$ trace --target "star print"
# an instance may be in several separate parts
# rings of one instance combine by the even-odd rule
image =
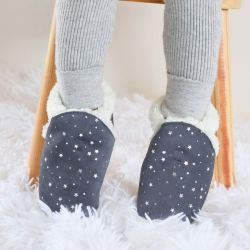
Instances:
[[[49,137],[52,138],[52,134],[50,134]]]
[[[47,158],[45,156],[44,161],[47,162]]]
[[[201,199],[202,199],[202,196],[198,197]]]
[[[152,152],[153,155],[155,152],[155,150],[150,151]]]
[[[78,197],[78,193],[74,193],[74,197]]]
[[[184,164],[186,166],[189,164],[188,161],[185,161]]]
[[[173,208],[172,207],[170,211],[173,213],[175,212],[175,209]]]
[[[161,158],[161,161],[165,162],[165,158]]]
[[[194,206],[191,204],[189,204],[189,208],[192,208]]]
[[[67,188],[67,184],[64,184],[63,187],[66,188]]]
[[[79,169],[78,172],[81,173],[82,173],[82,169]]]
[[[152,187],[154,185],[151,183],[149,183],[149,187]]]
[[[205,169],[208,171],[210,171],[210,168]]]
[[[98,176],[99,175],[95,174],[92,176],[96,179]]]
[[[92,141],[90,141],[90,144],[93,145],[95,143]]]
[[[192,188],[192,192],[195,192],[195,188]]]
[[[151,165],[150,164],[149,169],[153,169],[153,166]]]
[[[78,145],[74,145],[74,148],[78,149],[80,147]]]
[[[79,137],[83,137],[83,134],[81,133],[80,132]]]
[[[98,148],[97,150],[96,148],[95,153],[98,154],[99,152]]]
[[[193,148],[192,147],[191,145],[188,145],[188,148],[189,150]]]
[[[179,197],[182,198],[183,198],[183,194],[179,194]]]
[[[66,136],[66,132],[62,132],[62,135],[65,136]]]
[[[162,151],[162,154],[166,154],[166,151]]]
[[[61,154],[60,152],[59,157],[62,158],[63,156],[62,152]]]
[[[52,185],[52,183],[49,183],[48,186],[51,187]]]
[[[149,204],[148,200],[147,202],[146,200],[145,205],[148,206]]]
[[[62,197],[59,197],[58,200],[61,201],[62,201]]]
[[[91,152],[88,152],[87,155],[90,156],[91,156]]]
[[[192,164],[194,167],[196,165],[194,161]]]
[[[178,176],[177,175],[174,171],[172,175],[174,176]]]
[[[187,131],[190,131],[192,129],[189,127],[187,127]]]
[[[168,135],[172,135],[173,133],[174,132],[170,131],[169,130]]]

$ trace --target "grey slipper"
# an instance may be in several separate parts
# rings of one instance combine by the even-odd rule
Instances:
[[[139,187],[137,203],[138,213],[141,216],[147,216],[153,219],[164,219],[172,215],[181,213],[192,222],[196,215],[202,208],[206,199],[213,176],[215,157],[218,152],[218,141],[214,134],[218,127],[218,117],[215,109],[211,106],[207,114],[202,121],[197,121],[191,118],[182,119],[170,116],[166,119],[161,115],[160,106],[162,101],[158,101],[153,107],[151,111],[151,121],[156,132],[152,139],[147,153],[142,166]]]
[[[112,98],[110,89],[106,102],[104,106],[95,111],[89,110],[66,110],[61,101],[57,87],[55,86],[50,95],[48,101],[48,110],[49,120],[45,138],[45,143],[41,161],[41,167],[39,183],[39,195],[41,202],[53,212],[60,211],[61,205],[72,211],[76,205],[80,205],[87,216],[90,209],[97,209],[99,204],[99,195],[112,152],[115,140],[112,130],[113,125],[112,120],[113,105],[110,98]]]

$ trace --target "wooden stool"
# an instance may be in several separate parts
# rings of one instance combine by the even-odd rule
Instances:
[[[217,158],[214,179],[216,183],[221,183],[228,187],[232,186],[235,182],[234,165],[233,140],[232,129],[232,121],[231,94],[230,63],[229,52],[230,52],[229,43],[229,10],[240,8],[240,0],[223,0],[222,10],[223,20],[223,38],[220,53],[218,75],[214,93],[212,100],[219,112],[221,121],[220,128],[218,132],[218,136],[220,141],[220,152]],[[45,67],[44,77],[42,82],[38,104],[34,130],[32,140],[28,166],[29,168],[29,178],[36,182],[39,175],[40,163],[40,159],[44,141],[41,134],[43,125],[47,122],[46,105],[47,100],[50,90],[56,82],[55,65],[55,14],[53,18]],[[163,3],[159,0],[121,0],[124,1],[136,2],[155,3]]]

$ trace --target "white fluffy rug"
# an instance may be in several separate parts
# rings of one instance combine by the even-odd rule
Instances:
[[[128,99],[117,100],[115,126],[117,137],[116,146],[112,160],[102,192],[100,209],[96,215],[90,218],[81,218],[82,214],[78,211],[72,214],[66,211],[48,217],[39,210],[37,190],[32,192],[27,185],[27,158],[30,141],[37,98],[39,77],[33,72],[19,75],[8,72],[2,72],[0,78],[0,211],[0,249],[37,250],[43,249],[54,250],[72,249],[111,250],[152,250],[172,249],[197,250],[231,250],[250,249],[250,189],[249,185],[250,175],[250,122],[237,122],[235,130],[236,138],[236,151],[237,185],[229,191],[222,187],[212,189],[198,223],[190,225],[179,220],[178,216],[157,222],[147,221],[137,216],[135,204],[140,167],[152,132],[147,117],[149,102],[140,96],[136,95]]]

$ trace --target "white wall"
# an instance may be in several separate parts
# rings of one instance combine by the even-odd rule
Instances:
[[[166,83],[165,66],[162,44],[163,12],[163,5],[151,4],[129,3],[119,3],[117,19],[112,45],[108,55],[105,76],[112,84],[120,95],[125,95],[132,92],[139,92],[150,98],[155,98],[164,92]],[[18,71],[29,68],[43,68],[51,17],[54,5],[54,1],[48,0],[39,1],[31,0],[0,0],[0,68],[11,68]],[[240,11],[231,11],[231,18],[232,72],[234,105],[236,117],[250,117],[250,100],[249,96],[250,90],[250,32],[249,28],[250,20],[249,12],[250,6],[250,1],[244,1]]]

